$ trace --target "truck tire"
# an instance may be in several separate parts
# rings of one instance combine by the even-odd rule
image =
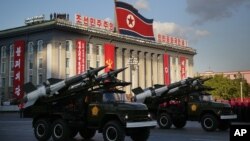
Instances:
[[[168,129],[171,128],[172,124],[172,120],[170,115],[166,113],[161,113],[159,117],[158,115],[157,122],[160,128],[164,129]]]
[[[68,140],[70,135],[70,131],[68,126],[66,122],[63,120],[59,119],[55,121],[54,122],[52,126],[52,137],[54,141],[63,141]]]
[[[150,128],[139,128],[138,130],[131,135],[131,139],[134,141],[146,141],[148,138],[150,134]]]
[[[220,121],[219,126],[218,124],[218,129],[224,131],[228,129],[230,124],[228,121]]]
[[[184,127],[186,124],[186,120],[173,120],[173,125],[177,128],[179,129]]]
[[[96,130],[87,128],[83,128],[85,129],[81,129],[79,132],[79,133],[82,137],[83,138],[87,140],[88,140],[95,136]]]
[[[36,139],[40,141],[44,141],[48,140],[51,136],[52,132],[51,131],[51,124],[48,120],[44,119],[37,119],[39,120],[35,121],[34,126],[34,132]]]
[[[103,134],[104,141],[124,141],[125,137],[125,132],[120,123],[116,121],[111,121],[109,122],[104,125]]]
[[[206,115],[202,116],[201,121],[202,128],[207,131],[212,131],[216,130],[218,126],[218,122],[217,118],[213,115],[209,114],[204,114]]]
[[[72,138],[73,138],[77,135],[78,131],[77,129],[71,128],[70,129],[70,133],[69,137]]]

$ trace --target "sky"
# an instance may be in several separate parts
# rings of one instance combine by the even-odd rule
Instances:
[[[194,68],[195,72],[213,71],[218,72],[233,71],[250,70],[250,44],[249,46],[250,38],[250,0],[119,0],[131,4],[138,9],[140,14],[149,19],[154,19],[154,32],[176,36],[188,40],[188,45],[193,48],[196,49],[197,53],[194,58]],[[27,0],[23,1],[17,0],[0,0],[0,30],[23,26],[26,18],[45,14],[45,18],[49,19],[50,13],[68,13],[71,21],[74,21],[74,15],[77,13],[83,15],[100,19],[106,19],[114,21],[114,0]]]

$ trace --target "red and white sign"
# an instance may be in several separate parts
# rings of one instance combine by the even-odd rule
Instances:
[[[24,70],[25,52],[25,41],[23,40],[19,40],[14,42],[14,79],[13,86],[14,98],[15,96],[18,100],[19,99],[23,98],[24,94],[23,88],[24,80]],[[22,108],[22,107],[23,106],[19,107]]]
[[[111,22],[104,20],[97,19],[92,17],[82,16],[79,14],[75,14],[75,23],[79,25],[83,25],[89,27],[96,27],[101,29],[105,29],[110,31],[114,31],[114,24]]]
[[[169,59],[169,55],[165,53],[164,55],[163,53],[163,67],[164,71],[163,69],[164,73],[164,83],[165,85],[169,85],[170,83],[170,74]]]
[[[173,44],[176,45],[186,47],[188,46],[188,44],[187,40],[186,40],[179,38],[167,35],[164,35],[158,34],[157,38],[158,40],[158,42],[163,43]]]
[[[186,58],[183,56],[180,57],[181,71],[181,79],[185,79],[186,77]]]
[[[79,74],[85,71],[86,65],[85,66],[86,58],[86,41],[84,40],[77,40],[76,43],[76,73]]]
[[[115,51],[115,47],[114,45],[109,43],[105,43],[104,46],[105,63],[105,65],[107,65],[106,69],[105,67],[105,72],[107,72],[111,70],[109,69],[114,69],[115,55],[114,56]]]

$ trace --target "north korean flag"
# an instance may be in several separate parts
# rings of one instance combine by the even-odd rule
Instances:
[[[135,9],[132,5],[122,2],[119,1],[115,2],[116,10],[117,21],[118,31],[120,34],[131,35],[129,36],[134,36],[151,40],[155,40],[153,30],[153,19],[148,19],[139,14],[137,9]]]

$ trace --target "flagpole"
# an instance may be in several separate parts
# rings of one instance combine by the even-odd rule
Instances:
[[[118,26],[117,18],[116,7],[116,2],[119,0],[114,0],[114,6],[115,12],[114,10],[114,15],[115,19],[114,17],[115,27],[115,32],[118,33],[119,33]]]

